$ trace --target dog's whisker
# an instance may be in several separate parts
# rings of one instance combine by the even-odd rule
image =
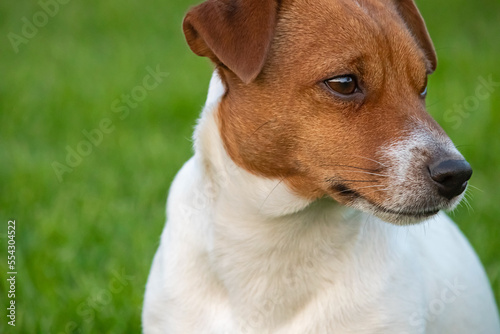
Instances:
[[[256,133],[262,128],[266,125],[273,121],[273,119],[270,119],[259,126],[251,133],[245,141],[245,144],[247,144],[247,143],[255,133]]]
[[[363,171],[359,171],[345,170],[334,170],[330,172],[342,173],[341,172],[357,173],[371,175],[384,177],[388,177],[391,175],[375,173]]]
[[[365,196],[375,193],[380,192],[388,191],[390,189],[388,187],[381,189],[377,189],[373,191],[362,194]]]
[[[477,190],[481,192],[485,192],[483,190],[473,185],[469,184],[468,187],[469,189],[469,187],[473,189]]]
[[[456,148],[460,148],[469,146],[473,146],[470,144],[459,144],[455,145]]]
[[[369,186],[366,186],[354,188],[351,189],[354,190],[356,190],[354,191],[368,188],[385,187],[386,187],[386,185],[373,185]]]
[[[376,180],[352,180],[348,179],[334,178],[328,178],[324,180],[327,182],[340,182],[338,183],[347,182],[360,182],[365,183],[363,182],[370,183],[376,183],[380,181]]]
[[[468,200],[469,199],[464,196],[463,200],[459,203],[459,206],[464,207],[466,207],[469,214],[470,215],[472,210],[473,211],[474,211]]]
[[[474,210],[470,203],[469,204],[469,199],[465,197],[464,197],[463,201],[468,209],[469,214],[472,212],[470,211],[474,212]]]
[[[259,208],[259,211],[261,211],[265,204],[268,199],[277,187],[282,183],[285,178],[286,177],[282,177],[279,181],[271,190],[268,195],[267,195]]]
[[[380,169],[372,169],[356,166],[341,164],[323,164],[325,165],[320,165],[320,167],[328,167],[332,166],[341,167],[346,167],[350,168],[363,170],[366,171],[373,172],[375,173],[380,171]]]
[[[327,172],[338,173],[355,173],[371,175],[383,177],[389,177],[392,175],[380,173],[376,172],[378,171],[373,171],[355,170],[330,170]]]
[[[354,156],[368,160],[376,163],[382,166],[387,168],[388,166],[374,159],[358,155],[352,155]]]
[[[385,185],[370,185],[372,186],[367,186],[355,188],[350,188],[339,192],[339,193],[343,193],[353,191],[358,191],[362,189],[378,187],[385,187]]]
[[[469,214],[472,212],[470,211],[474,212],[474,210],[472,206],[469,201],[470,200],[472,200],[472,194],[470,192],[466,191],[464,194],[464,197],[462,202],[464,203],[468,210]]]
[[[467,199],[471,199],[472,200],[473,198],[473,196],[472,192],[468,191],[467,190],[464,194],[464,195]]]

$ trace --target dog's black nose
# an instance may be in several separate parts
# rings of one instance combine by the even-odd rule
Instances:
[[[432,179],[435,183],[438,189],[440,195],[449,199],[459,195],[464,191],[467,185],[467,182],[470,178],[472,174],[472,170],[470,164],[465,160],[442,160],[429,166],[429,172]]]

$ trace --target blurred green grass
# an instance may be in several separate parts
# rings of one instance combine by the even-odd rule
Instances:
[[[6,224],[8,219],[17,219],[17,327],[7,327],[4,314],[0,323],[0,333],[136,333],[140,331],[140,312],[145,282],[164,222],[164,206],[169,185],[178,169],[191,155],[191,135],[194,123],[204,101],[211,70],[208,61],[194,56],[185,45],[180,26],[186,9],[196,1],[171,0],[159,1],[70,1],[58,10],[28,43],[19,45],[19,52],[15,53],[7,36],[10,31],[20,35],[24,17],[30,18],[41,9],[37,2],[0,2],[0,25],[3,37],[0,43],[0,137],[0,216],[2,220],[0,273],[6,273]],[[500,3],[495,0],[485,0],[480,3],[461,0],[451,2],[422,0],[418,4],[425,18],[439,56],[438,70],[430,79],[428,103],[431,114],[439,121],[474,167],[473,186],[469,191],[470,210],[464,205],[451,214],[477,251],[487,270],[498,301],[500,297],[499,223],[500,201],[500,96],[498,88],[465,116],[456,117],[455,105],[471,102],[482,76],[500,82]],[[109,118],[114,127],[81,163],[59,181],[52,167],[54,161],[65,163],[67,145],[74,149],[85,138],[82,131],[96,129],[103,118]],[[149,66],[170,73],[123,121],[113,110],[112,103],[142,83]],[[6,296],[7,282],[1,279],[0,296]]]

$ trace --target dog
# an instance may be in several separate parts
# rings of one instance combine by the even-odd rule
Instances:
[[[215,66],[207,100],[194,134],[195,155],[182,167],[172,184],[167,204],[167,222],[147,283],[142,317],[144,333],[277,334],[369,334],[499,334],[500,328],[497,308],[486,274],[468,241],[442,210],[452,210],[461,200],[473,170],[440,127],[426,111],[427,78],[438,66],[435,50],[419,11],[412,0],[208,0],[189,10],[182,25],[189,47],[197,55],[209,58]]]

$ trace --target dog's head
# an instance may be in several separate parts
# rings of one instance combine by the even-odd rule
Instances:
[[[436,214],[439,210],[452,208],[460,201],[472,171],[445,133],[426,111],[427,76],[435,70],[437,62],[435,52],[424,23],[413,0],[209,0],[189,11],[184,22],[184,31],[189,45],[196,54],[208,57],[215,63],[226,88],[218,113],[220,132],[227,153],[241,167],[260,176],[280,179],[299,195],[311,199],[328,195],[341,203],[376,215],[389,222],[401,224],[416,222]]]

